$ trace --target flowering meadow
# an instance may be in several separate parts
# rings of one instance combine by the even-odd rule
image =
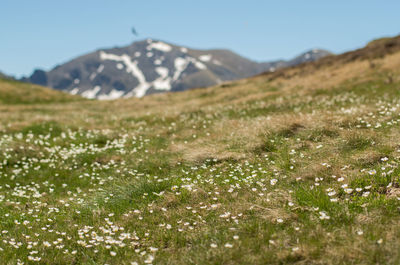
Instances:
[[[358,62],[348,71],[354,75],[344,80],[333,77],[325,85],[318,78],[302,82],[290,79],[270,80],[264,76],[208,88],[173,94],[155,95],[143,98],[112,101],[85,100],[72,97],[54,103],[49,95],[41,99],[41,91],[29,102],[1,98],[0,113],[0,264],[331,264],[400,264],[400,75],[393,61],[400,56],[395,54],[381,62],[383,68],[371,69],[366,63]],[[0,80],[0,86],[12,86],[16,89],[27,89],[17,82]],[[360,75],[359,68],[367,74]]]

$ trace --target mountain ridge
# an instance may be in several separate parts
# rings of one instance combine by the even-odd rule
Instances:
[[[195,88],[212,86],[220,83],[249,77],[267,71],[273,71],[277,69],[319,59],[332,53],[321,49],[310,50],[291,60],[286,61],[282,60],[261,63],[250,60],[237,54],[230,50],[220,49],[199,50],[168,43],[160,40],[147,39],[135,42],[127,46],[115,47],[107,49],[103,48],[77,57],[65,63],[58,65],[49,71],[36,69],[31,76],[22,80],[36,84],[47,86],[73,94],[78,94],[86,98],[113,99],[124,97],[141,97],[145,95],[170,91],[181,91]]]

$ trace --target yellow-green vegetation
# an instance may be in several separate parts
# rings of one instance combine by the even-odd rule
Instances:
[[[35,104],[54,103],[74,101],[78,101],[82,100],[81,98],[74,96],[62,93],[40,86],[27,83],[23,83],[10,79],[0,78],[0,104],[4,105],[19,104]]]
[[[215,87],[171,94],[154,95],[143,98],[112,101],[77,100],[67,95],[35,86],[42,95],[30,90],[30,85],[10,81],[0,83],[0,173],[0,259],[2,264],[305,264],[400,264],[400,52],[386,43],[397,39],[389,39],[350,54],[327,58],[321,61]],[[23,95],[17,100],[7,101],[11,89],[31,94],[29,101]],[[371,50],[379,44],[388,51],[376,57]],[[41,99],[51,94],[56,103]]]

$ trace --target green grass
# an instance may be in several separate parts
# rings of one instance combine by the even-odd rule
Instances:
[[[400,260],[400,211],[400,189],[399,120],[400,102],[397,81],[385,83],[386,72],[375,70],[369,80],[353,78],[335,86],[313,90],[296,84],[295,91],[284,91],[285,87],[261,78],[241,83],[227,84],[215,90],[194,91],[180,94],[168,95],[168,100],[159,95],[139,100],[123,100],[116,102],[86,102],[85,106],[73,102],[55,103],[45,100],[15,101],[3,104],[0,124],[0,258],[4,264],[16,264],[20,261],[26,264],[157,264],[398,264]],[[219,95],[229,89],[241,91],[229,100]],[[22,88],[27,84],[7,83]],[[262,94],[253,97],[247,90]]]
[[[48,89],[48,88],[21,82],[9,79],[5,79],[0,77],[0,104],[8,105],[21,104],[40,104],[61,103],[65,103],[75,101],[83,101],[84,99],[61,92]]]

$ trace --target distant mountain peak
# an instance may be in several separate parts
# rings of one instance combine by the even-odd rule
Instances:
[[[47,72],[36,70],[28,80],[33,83],[49,86],[58,90],[63,90],[72,94],[78,94],[86,98],[113,99],[124,97],[141,97],[148,94],[170,91],[179,91],[193,88],[210,86],[226,81],[248,77],[266,71],[271,71],[275,69],[317,59],[327,52],[322,53],[319,49],[310,51],[290,61],[283,61],[267,63],[257,63],[240,56],[228,50],[198,50],[172,44],[160,40],[150,39],[144,39],[133,43],[127,46],[108,49],[103,49],[78,57]]]
[[[287,62],[287,63],[288,66],[292,66],[307,62],[314,61],[315,61],[321,58],[329,55],[333,55],[333,53],[323,49],[314,48],[303,53],[291,60]]]

